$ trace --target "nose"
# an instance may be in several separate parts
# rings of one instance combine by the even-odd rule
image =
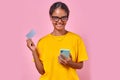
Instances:
[[[58,23],[62,23],[62,20],[60,19],[59,18]]]

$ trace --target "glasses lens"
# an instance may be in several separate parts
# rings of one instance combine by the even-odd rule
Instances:
[[[56,16],[52,16],[52,18],[54,21],[58,21],[60,19]]]
[[[67,21],[69,19],[67,18],[69,17],[65,16],[61,18],[63,22],[64,21]]]

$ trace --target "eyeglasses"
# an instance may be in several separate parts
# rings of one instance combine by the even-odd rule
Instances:
[[[68,20],[68,16],[56,17],[58,16],[51,16],[54,21],[56,22],[60,21],[58,20],[61,19],[61,21],[66,22]]]

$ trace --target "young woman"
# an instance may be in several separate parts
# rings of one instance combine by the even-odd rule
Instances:
[[[68,20],[69,16],[69,10],[66,4],[62,2],[55,2],[50,8],[49,12],[50,18],[54,28],[53,27],[53,31],[40,39],[37,44],[37,46],[35,46],[35,45],[31,39],[28,39],[27,41],[27,45],[28,47],[32,52],[35,64],[38,71],[41,75],[40,80],[79,80],[78,76],[76,72],[76,69],[81,69],[83,66],[83,61],[87,60],[88,58],[84,44],[80,36],[72,32],[66,30],[65,27],[66,24]],[[61,53],[60,51],[61,49],[65,49],[70,50],[70,53],[69,57],[67,57],[63,54],[59,54]]]

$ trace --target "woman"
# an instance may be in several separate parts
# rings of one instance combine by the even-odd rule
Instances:
[[[54,28],[52,32],[49,34],[43,37],[38,41],[37,46],[35,46],[35,45],[31,39],[28,39],[27,41],[27,45],[28,47],[32,52],[35,64],[38,71],[41,75],[40,80],[79,80],[78,76],[76,72],[76,69],[81,69],[83,66],[83,61],[87,60],[88,58],[85,48],[84,44],[80,36],[72,32],[66,30],[65,27],[66,24],[68,20],[69,16],[69,10],[66,4],[61,2],[55,2],[50,8],[49,12],[50,18]],[[70,55],[67,57],[63,54],[60,53],[61,48],[62,49],[65,49],[70,50]]]

